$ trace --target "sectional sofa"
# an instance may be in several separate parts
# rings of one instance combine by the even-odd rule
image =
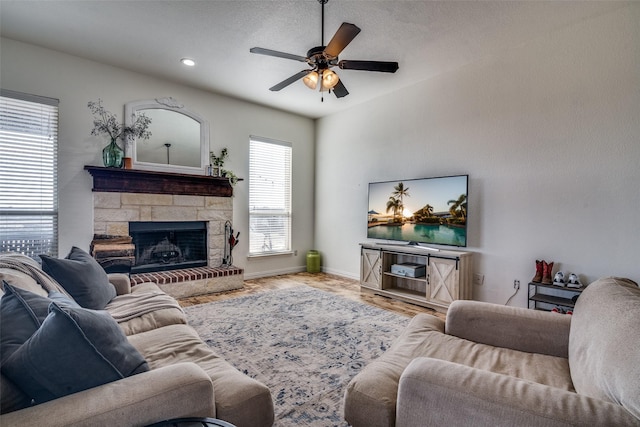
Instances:
[[[131,287],[127,276],[120,274],[106,275],[87,253],[75,247],[65,260],[43,257],[42,269],[35,261],[17,254],[0,254],[0,283],[4,283],[0,304],[1,336],[1,405],[0,426],[44,425],[49,426],[143,426],[168,419],[190,417],[213,417],[227,421],[239,427],[267,427],[273,424],[274,415],[272,398],[266,386],[238,371],[206,345],[188,324],[186,317],[177,302],[150,282]]]

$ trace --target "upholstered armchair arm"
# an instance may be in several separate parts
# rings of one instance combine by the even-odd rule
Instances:
[[[445,326],[445,333],[479,343],[533,353],[537,353],[568,358],[568,345],[571,316],[541,311],[468,300],[457,300],[452,303],[448,309]]]
[[[432,358],[417,358],[412,361],[401,376],[398,393],[396,427],[421,427],[431,425],[472,425],[476,427],[515,426],[637,426],[639,421],[620,405],[512,377]]]
[[[150,371],[50,401],[36,406],[5,414],[0,416],[0,425],[7,426],[39,425],[52,427],[59,426],[143,426],[168,419],[186,417],[215,417],[215,410],[213,384],[204,370],[194,363],[179,363]]]
[[[123,295],[131,293],[131,286],[129,277],[125,274],[121,273],[108,273],[109,282],[115,287],[117,295]]]

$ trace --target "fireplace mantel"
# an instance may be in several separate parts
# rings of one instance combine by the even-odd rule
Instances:
[[[233,188],[228,179],[208,176],[171,173],[142,170],[111,168],[92,166],[83,167],[93,176],[93,192],[141,193],[210,196],[223,197],[233,197]]]

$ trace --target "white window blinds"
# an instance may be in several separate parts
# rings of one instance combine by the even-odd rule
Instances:
[[[58,122],[58,100],[3,90],[0,94],[0,252],[13,251],[21,253],[36,259],[39,254],[57,255],[57,144]]]
[[[251,137],[250,142],[249,199],[249,224],[250,228],[249,245],[249,254],[254,256],[284,253],[291,251],[291,170],[292,148],[289,143],[270,140],[263,138]]]

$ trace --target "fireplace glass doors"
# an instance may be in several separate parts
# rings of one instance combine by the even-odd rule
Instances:
[[[190,221],[186,222],[129,222],[129,232],[135,246],[135,263],[131,270],[132,273],[153,272],[204,266],[207,266],[207,226],[205,221]]]

